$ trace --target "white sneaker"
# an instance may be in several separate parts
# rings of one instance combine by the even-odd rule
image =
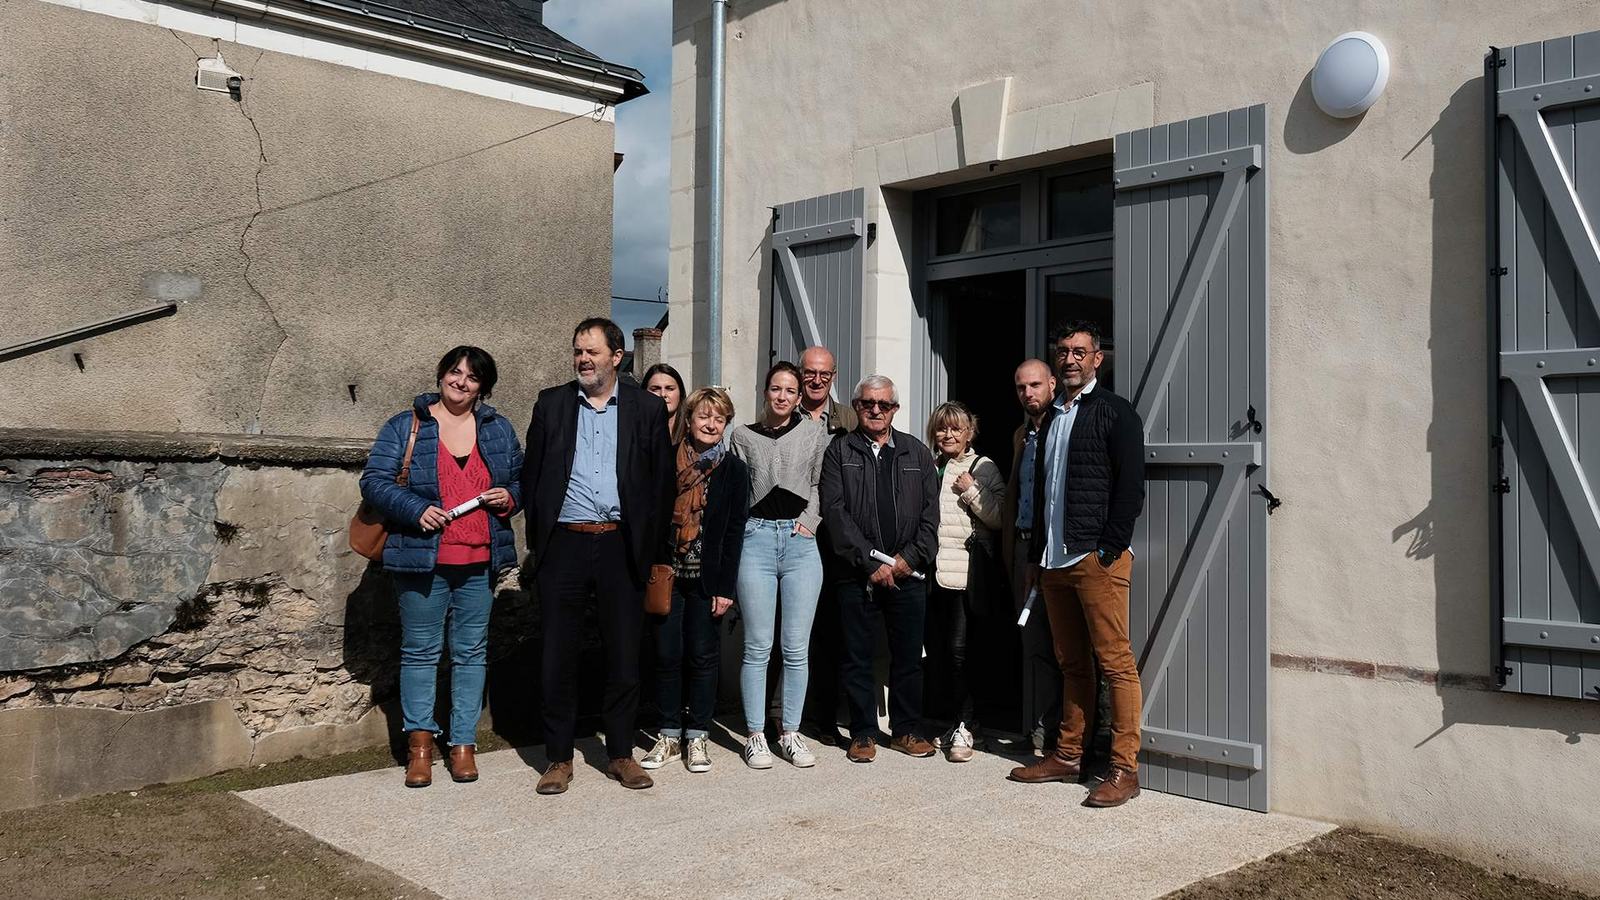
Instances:
[[[815,756],[805,743],[798,732],[787,732],[780,735],[778,743],[778,754],[797,767],[804,768],[813,766],[815,762]]]
[[[749,737],[742,753],[743,758],[748,767],[755,769],[770,769],[773,765],[773,757],[768,747],[764,734],[759,733]]]
[[[657,740],[651,749],[639,763],[642,768],[651,770],[660,768],[670,762],[678,760],[680,756],[680,740],[662,735]]]
[[[963,723],[958,723],[945,737],[945,747],[947,759],[952,762],[967,762],[974,756],[974,742],[972,736]]]
[[[686,768],[693,773],[702,773],[710,771],[711,765],[708,748],[708,739],[704,737],[694,737],[687,741],[684,753]]]

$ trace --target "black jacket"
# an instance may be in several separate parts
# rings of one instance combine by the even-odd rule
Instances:
[[[912,569],[927,574],[935,558],[937,549],[939,475],[933,458],[926,446],[906,432],[893,431],[894,447],[882,450],[894,454],[896,534],[886,540],[878,533],[876,461],[868,439],[859,430],[835,436],[824,454],[819,492],[826,537],[840,563],[836,578],[868,577],[882,564],[869,556],[871,549],[902,557]]]
[[[1074,555],[1101,549],[1118,555],[1129,548],[1135,523],[1141,511],[1144,497],[1144,425],[1131,403],[1098,384],[1081,400],[1068,442],[1063,543],[1065,552]],[[1053,404],[1041,427],[1035,458],[1033,534],[1031,553],[1035,564],[1042,562],[1045,545],[1045,448],[1057,414]]]
[[[618,384],[617,465],[618,493],[630,569],[637,583],[643,586],[651,563],[670,563],[670,549],[666,539],[675,497],[675,460],[668,432],[665,404],[660,398],[637,387],[624,383]],[[576,381],[541,391],[534,409],[525,442],[525,458],[521,476],[528,541],[533,551],[535,572],[542,563],[564,501],[576,448],[576,421],[580,390]]]
[[[749,516],[750,482],[748,465],[730,453],[725,453],[711,474],[707,490],[706,506],[702,513],[701,534],[701,586],[706,595],[737,599],[737,578],[743,545],[743,531]]]

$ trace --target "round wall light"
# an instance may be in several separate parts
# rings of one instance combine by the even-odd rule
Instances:
[[[1376,36],[1355,30],[1338,36],[1322,51],[1313,69],[1311,80],[1313,100],[1326,115],[1338,118],[1350,118],[1361,114],[1373,105],[1386,87],[1390,69],[1389,56],[1383,43]]]

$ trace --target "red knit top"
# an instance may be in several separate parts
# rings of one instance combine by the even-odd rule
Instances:
[[[437,558],[437,565],[472,565],[489,563],[491,556],[491,537],[487,509],[481,507],[448,523],[441,536]],[[437,469],[442,509],[448,510],[481,494],[492,486],[491,475],[476,446],[472,450],[463,468],[440,442]]]

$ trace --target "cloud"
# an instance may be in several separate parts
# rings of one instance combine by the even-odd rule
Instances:
[[[558,33],[604,59],[631,66],[643,72],[650,94],[617,107],[616,149],[626,156],[616,175],[613,221],[613,295],[653,298],[666,287],[667,275],[672,0],[550,0],[544,8],[545,23]],[[654,324],[664,308],[649,304],[615,302],[613,313],[628,334],[633,327]]]

